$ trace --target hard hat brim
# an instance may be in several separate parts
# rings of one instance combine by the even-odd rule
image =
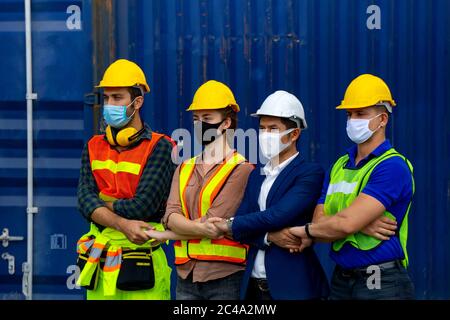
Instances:
[[[186,110],[186,111],[205,110],[217,110],[224,109],[228,107],[231,107],[235,112],[239,112],[240,110],[240,109],[239,105],[235,105],[217,106],[209,106],[205,108],[206,107],[197,107],[193,102]]]
[[[292,121],[296,122],[296,120],[290,118],[293,118],[291,117],[284,117],[277,115],[265,113],[264,114],[260,113],[253,113],[249,115],[252,117],[256,117],[267,116],[281,118],[287,119]],[[297,117],[297,119],[301,122],[303,126],[303,130],[307,128],[307,125],[306,120],[305,120],[301,118]]]
[[[366,108],[378,105],[380,104],[378,101],[377,103],[366,105],[367,104],[361,105],[348,105],[342,104],[336,107],[336,109],[340,110],[351,109],[357,109]],[[391,107],[396,106],[396,104],[394,100],[390,101],[389,102],[391,106]]]
[[[253,113],[249,115],[253,117],[269,116],[273,117],[284,118],[288,119],[291,117],[289,116],[286,117],[274,114],[266,113]]]
[[[101,83],[98,85],[94,87],[97,88],[109,88],[113,87],[122,88],[134,87],[143,86],[144,88],[144,92],[146,93],[150,92],[150,87],[146,84],[139,84],[123,85],[124,84],[119,85],[111,83]]]

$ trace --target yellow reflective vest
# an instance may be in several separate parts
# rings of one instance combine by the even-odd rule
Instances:
[[[191,260],[212,261],[219,261],[240,264],[245,264],[247,256],[248,246],[226,238],[220,239],[213,239],[203,238],[205,239],[181,240],[174,242],[175,258],[175,264],[180,265],[186,263]],[[198,213],[199,217],[204,217],[211,206],[214,200],[233,171],[238,165],[246,161],[245,157],[236,152],[218,167],[201,189],[199,196]],[[187,219],[192,219],[186,205],[185,196],[186,189],[195,167],[195,162],[196,156],[184,162],[180,167],[179,190],[181,204],[183,213]]]

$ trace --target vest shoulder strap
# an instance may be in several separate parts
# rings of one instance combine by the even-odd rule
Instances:
[[[198,204],[199,216],[202,217],[206,215],[208,210],[228,179],[231,174],[239,164],[246,162],[245,157],[240,154],[236,152],[229,158],[217,168],[202,188],[199,195]]]
[[[151,141],[150,139],[151,146],[149,154],[151,154],[158,143],[161,139],[165,137],[165,135],[160,133],[152,132],[151,135]]]
[[[94,147],[98,147],[98,146],[103,144],[105,143],[109,145],[109,143],[105,140],[104,139],[105,135],[103,134],[101,135],[96,135],[92,136],[90,140],[88,142],[88,146],[90,149]]]
[[[349,155],[347,154],[346,154],[337,159],[333,165],[330,174],[330,176],[333,176],[334,172],[335,174],[337,170],[342,169],[344,168],[349,159]]]
[[[386,160],[394,157],[398,157],[404,160],[406,163],[411,172],[411,176],[413,174],[412,167],[411,163],[403,155],[399,153],[393,148],[389,149],[385,153],[378,157],[373,159],[366,164],[368,166],[366,170],[367,170],[362,179],[360,180],[361,182],[358,189],[358,195],[367,183],[371,175],[371,174],[379,164]],[[413,183],[413,190],[414,188],[414,181]]]
[[[197,157],[192,158],[185,161],[180,165],[179,178],[179,185],[180,199],[182,210],[186,218],[190,219],[190,215],[186,205],[186,201],[185,194],[187,185],[192,175],[195,168],[195,161]]]

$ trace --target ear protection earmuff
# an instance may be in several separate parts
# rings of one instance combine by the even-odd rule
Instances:
[[[110,145],[114,146],[118,145],[124,147],[126,147],[130,145],[145,131],[145,127],[143,127],[138,131],[133,127],[129,127],[122,129],[117,129],[108,125],[106,129],[106,137]]]

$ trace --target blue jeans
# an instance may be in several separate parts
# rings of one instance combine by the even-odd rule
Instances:
[[[205,282],[192,282],[192,272],[185,280],[177,276],[176,296],[176,300],[239,300],[240,296],[240,290],[241,282],[245,271],[240,271],[226,277]]]
[[[374,274],[361,269],[355,270],[345,270],[338,266],[335,267],[331,283],[331,291],[330,300],[409,300],[414,299],[414,286],[406,270],[398,260],[393,268],[380,268],[379,286],[375,287],[371,286]]]

